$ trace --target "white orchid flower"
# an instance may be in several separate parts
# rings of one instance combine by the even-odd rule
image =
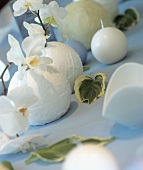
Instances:
[[[40,65],[45,64],[51,64],[53,60],[47,57],[41,57],[42,53],[41,52],[42,48],[43,50],[45,46],[45,38],[43,37],[39,34],[35,35],[37,36],[30,36],[24,39],[22,43],[22,46],[23,52],[22,51],[18,41],[11,35],[8,36],[8,40],[11,47],[7,54],[7,58],[9,62],[13,62],[14,64],[18,66],[19,74],[20,78],[22,79],[24,74],[26,70],[31,69],[38,69]],[[24,51],[26,56],[23,55],[23,54]]]
[[[50,2],[47,6],[47,4],[44,4],[42,8],[41,8],[39,13],[41,18],[43,22],[44,23],[48,23],[52,25],[53,26],[58,26],[63,19],[67,16],[67,12],[65,8],[61,7],[59,7],[58,3],[55,1]],[[38,18],[34,19],[38,22],[39,22]]]
[[[49,141],[40,134],[36,134],[21,136],[17,138],[11,139],[4,133],[3,133],[2,137],[0,139],[0,155],[10,154],[14,154],[19,152],[21,151],[25,153],[26,152],[30,152],[28,151],[34,150],[38,147],[40,146],[47,145],[48,142]]]
[[[8,136],[13,137],[22,132],[23,132],[27,131],[29,126],[28,119],[28,113],[29,115],[28,107],[29,107],[34,104],[37,100],[37,98],[31,88],[26,86],[22,86],[22,87],[15,88],[15,89],[10,92],[9,92],[7,96],[1,96],[0,99],[0,126],[1,128]]]
[[[42,7],[43,1],[44,0],[18,0],[13,4],[14,16],[19,16],[25,13],[27,10],[28,9],[31,11],[37,11]]]
[[[33,24],[30,24],[26,22],[23,23],[23,24],[26,29],[27,29],[29,36],[34,35],[41,34],[41,37],[42,35],[45,39],[46,42],[46,38],[47,39],[51,36],[46,35],[46,34],[41,25],[35,24],[31,23]]]

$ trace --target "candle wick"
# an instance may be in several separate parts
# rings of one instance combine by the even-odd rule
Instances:
[[[104,26],[102,19],[100,21],[101,27],[103,30]]]

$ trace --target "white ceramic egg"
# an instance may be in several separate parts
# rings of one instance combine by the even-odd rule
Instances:
[[[31,115],[29,115],[29,119],[30,125],[43,125],[47,123],[51,122],[59,118],[68,111],[70,105],[71,95],[71,91],[70,86],[66,79],[64,77],[55,67],[51,66],[43,66],[41,70],[37,72],[37,71],[33,69],[27,70],[22,80],[19,80],[19,74],[17,71],[13,76],[9,86],[8,91],[10,91],[15,88],[22,85],[26,85],[31,87],[35,93],[35,94],[39,99],[35,104],[28,108],[30,109]],[[20,94],[23,95],[25,94]]]
[[[81,60],[78,54],[72,48],[65,44],[60,42],[49,42],[47,48],[46,47],[43,51],[43,56],[46,56],[52,59],[53,61],[52,65],[57,67],[60,71],[67,79],[71,87],[72,92],[73,92],[75,80],[81,75],[83,74],[83,68]]]
[[[78,146],[71,151],[67,156],[63,164],[62,169],[63,170],[119,170],[118,165],[113,155],[106,149],[102,147],[92,144],[86,144]]]
[[[122,124],[129,127],[136,128],[143,128],[143,102],[142,104],[143,98],[143,76],[142,78],[143,72],[143,65],[136,63],[126,63],[117,68],[111,77],[106,90],[104,100],[102,113],[103,117],[113,120],[118,123]]]
[[[100,29],[97,33],[96,32],[92,39],[91,46],[91,50],[95,58],[100,62],[106,64],[112,64],[119,61],[125,57],[127,53],[128,49],[128,42],[126,37],[123,32],[118,29],[117,29],[113,27],[106,27],[108,28],[104,28]]]

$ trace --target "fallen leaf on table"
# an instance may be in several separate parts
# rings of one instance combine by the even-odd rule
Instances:
[[[95,101],[95,100],[103,95],[105,90],[105,81],[106,77],[104,73],[98,73],[97,75],[96,73],[94,80],[91,76],[87,75],[82,75],[80,76],[76,79],[74,88],[76,97],[78,101],[83,102],[88,102],[86,103],[90,104]]]
[[[73,135],[75,136],[71,136],[59,142],[48,147],[43,148],[31,153],[31,155],[29,157],[25,162],[27,163],[25,164],[30,164],[30,163],[39,159],[40,160],[45,161],[43,162],[55,163],[63,161],[70,150],[71,150],[79,144],[86,143],[93,143],[97,145],[102,145],[102,146],[107,144],[113,141],[116,138],[107,138],[105,139],[96,137],[90,138],[86,138],[79,136]]]

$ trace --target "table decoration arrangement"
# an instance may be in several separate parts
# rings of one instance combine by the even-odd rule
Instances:
[[[54,61],[50,58],[42,55],[42,51],[41,50],[47,47],[46,39],[50,37],[46,32],[50,25],[57,25],[67,14],[65,9],[58,6],[57,2],[53,1],[48,5],[44,5],[42,0],[38,1],[21,1],[17,0],[13,5],[14,12],[14,16],[20,16],[28,10],[30,10],[32,14],[36,15],[41,25],[31,24],[24,22],[24,27],[28,30],[29,36],[24,39],[20,47],[19,42],[11,35],[8,36],[8,40],[10,47],[10,49],[7,54],[7,58],[9,62],[3,71],[1,77],[2,83],[4,90],[4,94],[8,96],[1,95],[0,98],[1,111],[0,114],[1,121],[0,122],[0,127],[2,132],[1,139],[1,145],[0,147],[1,153],[13,153],[15,148],[16,151],[23,147],[21,146],[31,143],[31,141],[36,142],[39,147],[40,143],[36,139],[35,135],[29,136],[24,136],[21,138],[22,133],[28,130],[29,126],[29,122],[34,125],[41,125],[49,122],[61,117],[61,115],[65,114],[69,108],[70,104],[71,94],[71,88],[68,82],[63,74],[55,67],[50,64]],[[9,86],[8,93],[5,85],[4,79],[4,75],[7,70],[13,63],[18,66],[18,71],[14,75],[11,81]],[[76,53],[74,57],[79,57]],[[42,19],[46,19],[42,23]],[[42,136],[38,138],[42,140]],[[79,60],[82,68],[82,66],[80,59]],[[45,22],[48,25],[44,25]],[[55,103],[58,107],[55,107]],[[49,114],[51,111],[51,117]],[[14,144],[18,146],[14,147]],[[10,151],[7,151],[9,147]],[[6,139],[5,134],[7,137]]]
[[[11,49],[7,53],[7,59],[9,62],[3,71],[1,77],[3,87],[5,96],[4,95],[0,96],[0,105],[2,108],[0,115],[0,124],[2,132],[1,139],[1,144],[0,148],[1,154],[15,153],[20,151],[24,151],[23,147],[28,147],[24,150],[34,149],[38,146],[44,145],[38,142],[41,140],[46,141],[43,137],[38,135],[22,136],[23,132],[27,131],[30,125],[43,125],[59,118],[66,113],[70,106],[71,96],[71,90],[73,93],[74,83],[77,77],[83,74],[83,67],[79,56],[72,48],[65,44],[58,42],[46,42],[50,35],[46,33],[50,25],[57,26],[60,24],[61,20],[66,17],[67,13],[65,9],[58,6],[57,2],[53,1],[47,5],[42,3],[42,1],[21,1],[17,0],[13,5],[14,12],[14,16],[19,16],[23,14],[28,10],[33,14],[37,16],[35,20],[42,25],[24,22],[23,25],[28,32],[29,36],[24,39],[21,44],[11,35],[8,35],[8,41]],[[18,68],[11,80],[7,91],[4,79],[4,75],[7,70],[14,63]],[[98,88],[103,87],[100,93],[103,93],[104,89],[104,80],[99,80],[103,78],[97,78],[95,85],[98,84]],[[101,96],[99,93],[96,97]]]
[[[90,148],[92,146],[92,150],[91,150],[87,149],[88,153],[92,155],[94,152],[95,156],[97,154],[99,154],[98,151],[99,150],[103,152],[99,152],[101,153],[104,152],[104,154],[102,156],[104,155],[109,162],[110,159],[109,165],[114,167],[115,165],[113,164],[116,164],[114,158],[111,154],[110,152],[103,148],[101,147],[115,140],[115,138],[109,138],[105,139],[96,137],[89,138],[85,138],[80,136],[73,135],[75,136],[71,136],[63,140],[62,140],[55,144],[38,150],[34,152],[32,152],[28,159],[24,162],[27,164],[29,164],[40,159],[42,161],[51,163],[55,163],[60,162],[65,160],[65,158],[70,151],[72,152],[74,148],[85,147],[87,144]],[[14,170],[14,169],[9,161],[4,161],[0,163],[0,166],[1,170]],[[95,147],[97,150],[95,153],[94,151],[96,150],[93,150]],[[35,138],[38,138],[36,135]],[[78,152],[77,150],[77,154],[78,156]],[[105,170],[105,168],[102,169]],[[80,160],[79,162],[81,162]]]
[[[105,83],[106,76],[105,73],[97,73],[92,79],[92,76],[83,74],[83,64],[85,63],[87,55],[87,49],[90,49],[90,41],[91,43],[91,49],[96,59],[105,64],[112,64],[119,61],[125,57],[128,50],[128,44],[125,35],[119,30],[112,27],[112,22],[109,15],[102,6],[92,0],[86,1],[85,0],[72,3],[65,8],[59,7],[58,2],[52,1],[47,5],[41,0],[17,0],[13,6],[15,16],[19,16],[23,14],[28,10],[36,16],[35,20],[38,24],[24,22],[23,24],[27,31],[29,36],[24,39],[21,44],[11,35],[7,36],[10,48],[7,54],[8,64],[0,77],[4,90],[4,95],[0,96],[0,128],[1,132],[0,137],[0,155],[10,154],[14,154],[18,152],[31,152],[29,157],[25,162],[27,165],[38,160],[49,163],[55,163],[64,161],[62,168],[64,170],[88,169],[87,166],[89,166],[91,170],[97,168],[100,170],[105,170],[109,169],[118,170],[120,169],[113,155],[106,149],[102,147],[116,139],[114,137],[108,138],[103,138],[93,137],[87,138],[79,136],[70,136],[52,145],[48,145],[48,139],[39,134],[27,135],[23,135],[28,129],[30,125],[44,125],[58,119],[62,116],[69,110],[71,101],[71,93],[75,92],[75,96],[79,102],[91,104],[105,94],[103,109],[103,117],[110,119],[127,126],[135,128],[142,127],[142,121],[138,107],[142,109],[141,103],[143,94],[141,93],[142,85],[138,83],[139,73],[142,73],[142,65],[134,63],[128,63],[120,67],[115,71],[110,80],[106,90]],[[90,36],[89,34],[93,31],[86,28],[81,21],[78,34],[85,32],[82,40],[76,34],[76,39],[71,38],[67,31],[70,24],[63,24],[70,15],[71,9],[75,14],[77,9],[81,9],[81,15],[85,15],[89,12],[89,19],[93,24],[94,28],[98,22],[99,27],[94,30],[95,35]],[[71,41],[68,47],[66,43],[56,42],[46,42],[50,35],[47,31],[50,25],[54,26],[58,26],[65,40]],[[18,70],[11,79],[8,91],[5,86],[5,81],[3,76],[7,70],[14,63],[18,68]],[[83,44],[84,54],[86,54],[83,61],[76,51],[70,44],[73,41]],[[0,170],[14,170],[10,162],[5,161],[0,164]],[[138,22],[134,11],[129,9],[125,14],[133,16],[135,22]],[[101,50],[96,48],[96,53],[93,52],[99,42],[95,42],[98,38],[103,46]],[[105,34],[102,33],[106,31],[110,38],[107,43],[103,38]],[[99,29],[103,26],[100,23],[101,18],[104,24],[111,27]],[[91,14],[96,16],[99,19],[92,21]],[[131,108],[125,107],[129,101]],[[92,11],[86,11],[87,5]],[[109,52],[105,50],[108,43]],[[73,25],[74,21],[70,17],[70,21]],[[136,99],[140,101],[137,105],[135,103]],[[99,32],[102,32],[99,38],[97,36]],[[95,10],[100,16],[94,14]],[[74,36],[74,31],[69,33]],[[87,38],[85,33],[88,33],[89,38]],[[91,37],[96,40],[91,42]],[[114,35],[119,36],[116,40]],[[127,74],[132,73],[133,77]],[[101,164],[102,160],[106,164]],[[89,156],[93,155],[93,159]],[[83,158],[83,153],[86,156]],[[98,58],[98,51],[100,53]],[[125,101],[122,100],[124,97]]]
[[[101,28],[100,21],[102,18],[105,27],[110,26],[112,26],[112,21],[109,14],[108,13],[104,8],[103,6],[96,2],[92,0],[83,0],[81,1],[73,2],[66,6],[65,10],[66,9],[68,13],[67,17],[65,18],[58,28],[63,42],[69,40],[77,40],[81,42],[86,48],[87,50],[91,50],[90,49],[91,40],[96,31],[97,31]]]

